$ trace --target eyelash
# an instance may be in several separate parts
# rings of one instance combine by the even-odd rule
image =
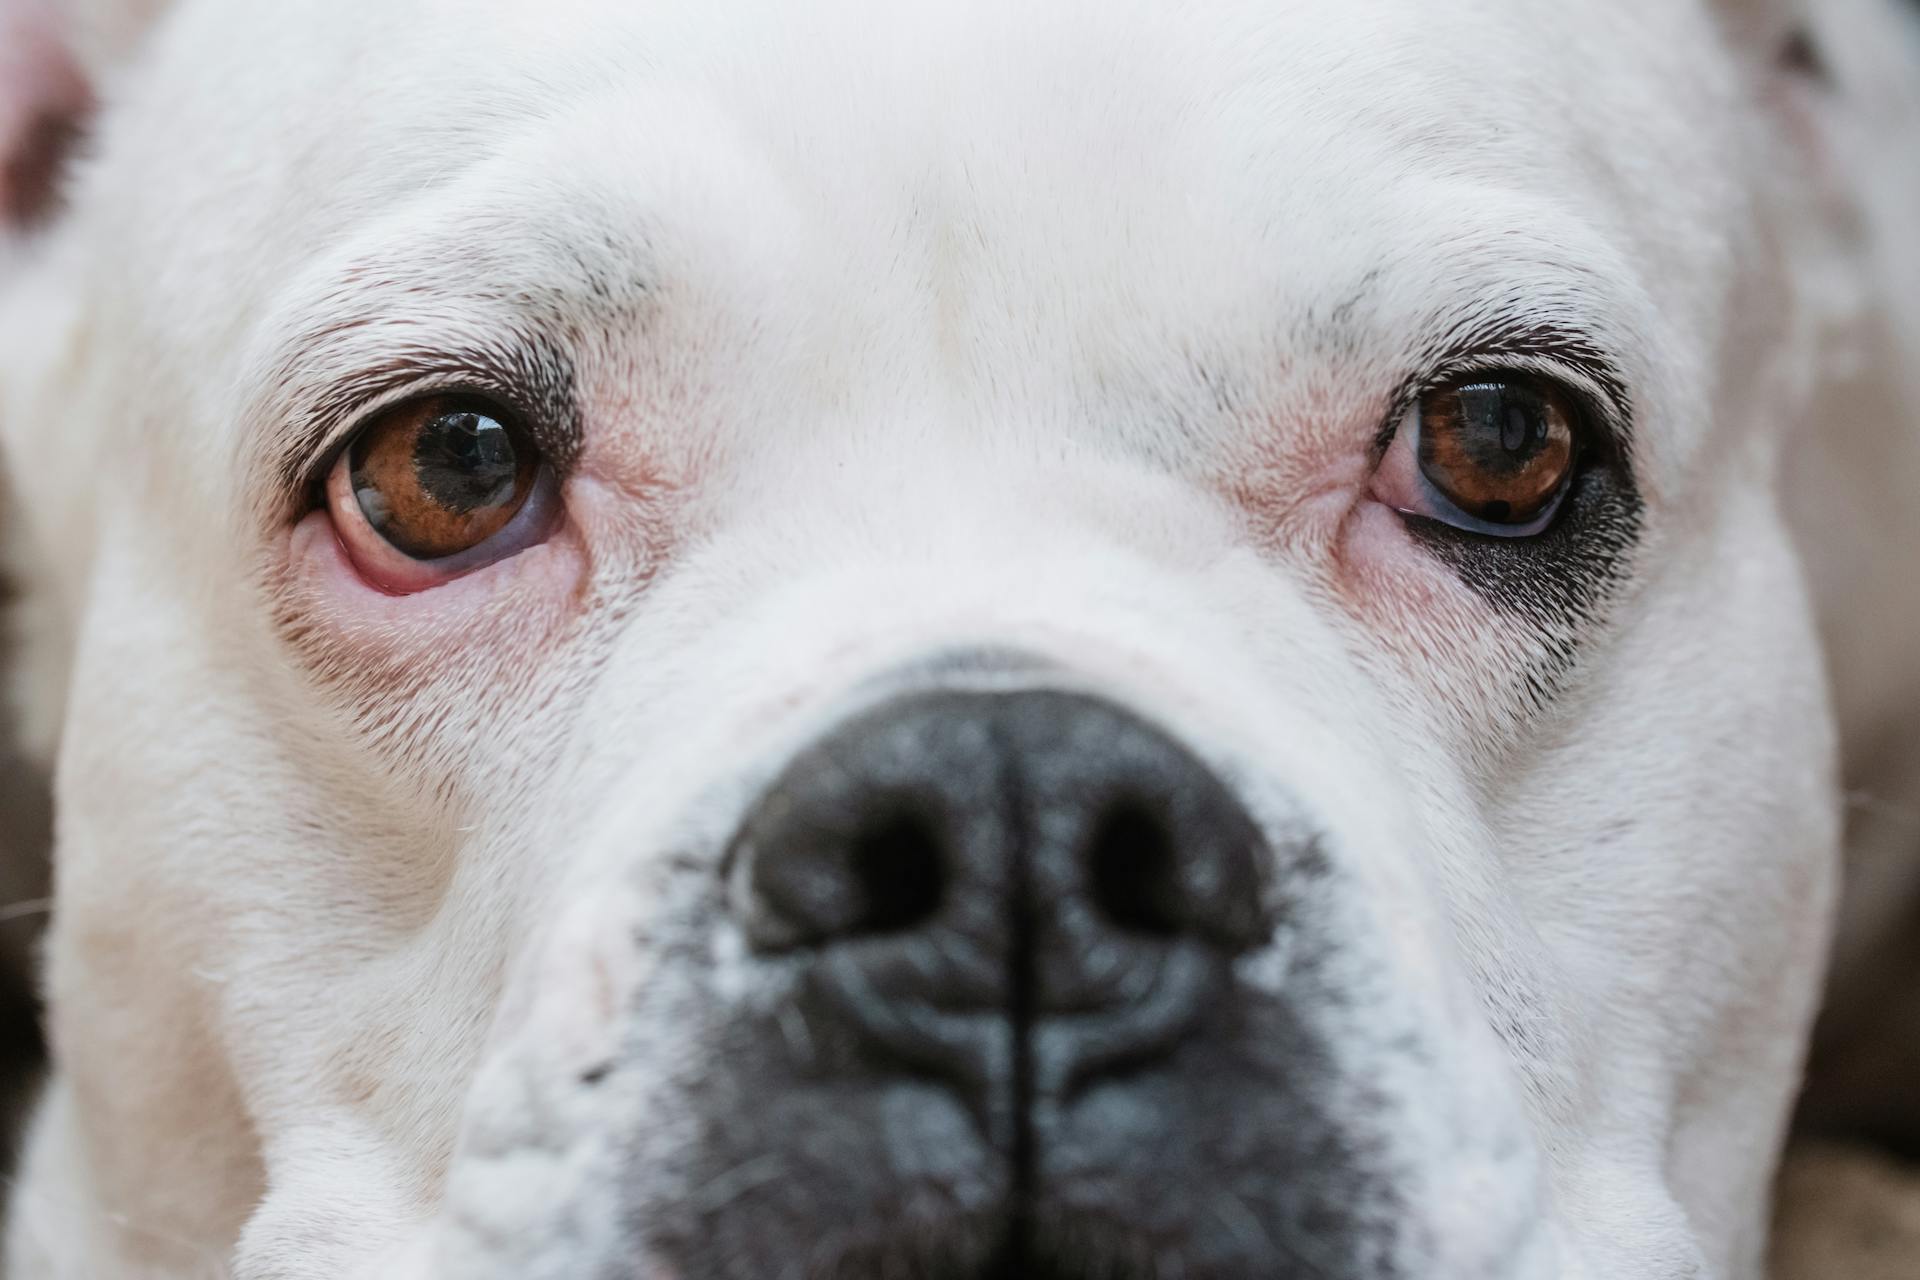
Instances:
[[[1579,469],[1607,461],[1624,461],[1629,457],[1630,419],[1627,409],[1599,388],[1615,379],[1555,359],[1493,346],[1477,352],[1450,357],[1421,376],[1407,381],[1394,397],[1371,449],[1376,466],[1393,442],[1407,416],[1423,397],[1453,381],[1482,376],[1493,377],[1519,375],[1554,382],[1570,393],[1588,436]]]
[[[422,375],[384,386],[373,396],[358,398],[350,409],[333,411],[324,415],[333,424],[317,435],[320,443],[303,452],[298,484],[303,510],[313,510],[326,504],[325,482],[340,456],[369,425],[386,412],[402,404],[427,397],[487,400],[510,412],[542,450],[559,478],[563,478],[572,450],[553,438],[552,414],[540,414],[514,386],[503,380]]]

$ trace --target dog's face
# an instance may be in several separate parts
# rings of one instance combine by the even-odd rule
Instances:
[[[1754,1266],[1769,1166],[1818,972],[1834,839],[1829,734],[1808,613],[1773,498],[1782,302],[1734,55],[1691,5],[1454,3],[624,5],[203,5],[171,15],[120,88],[94,163],[5,316],[15,347],[3,409],[13,483],[71,629],[51,990],[59,1067],[22,1200],[121,1215],[50,1241],[23,1209],[14,1247],[62,1276],[197,1265],[237,1243],[243,1277],[1678,1277]]]

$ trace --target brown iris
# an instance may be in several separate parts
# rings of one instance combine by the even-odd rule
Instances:
[[[1546,513],[1566,487],[1575,463],[1577,414],[1565,391],[1519,376],[1500,376],[1442,385],[1426,392],[1419,402],[1418,464],[1424,477],[1444,499],[1472,518],[1494,525],[1526,525]]]
[[[381,414],[362,429],[349,448],[352,493],[368,524],[399,551],[418,559],[439,559],[472,549],[504,528],[528,499],[538,474],[539,455],[523,432],[486,404],[453,397],[436,396],[408,402]]]

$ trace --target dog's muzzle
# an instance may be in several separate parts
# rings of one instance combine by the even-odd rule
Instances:
[[[1330,1123],[1318,1092],[1332,1077],[1319,1040],[1285,1007],[1239,981],[1236,963],[1270,946],[1276,923],[1274,867],[1317,857],[1306,840],[1278,849],[1217,773],[1164,731],[1113,703],[1077,692],[920,692],[860,714],[801,751],[750,808],[726,856],[727,910],[746,945],[724,994],[698,1002],[710,1021],[687,1056],[707,1065],[679,1100],[696,1118],[678,1144],[639,1152],[638,1274],[706,1277],[1025,1277],[1046,1280],[1385,1274],[1354,1264],[1385,1238],[1388,1198],[1361,1173],[1350,1130]]]
[[[480,1074],[453,1173],[434,1275],[662,1280],[1397,1280],[1411,1276],[1511,1280],[1557,1274],[1557,1240],[1542,1224],[1541,1175],[1510,1087],[1433,961],[1417,885],[1367,860],[1396,828],[1350,814],[1354,793],[1327,791],[1320,822],[1304,797],[1312,763],[1293,762],[1294,786],[1233,754],[1210,755],[1171,727],[1089,692],[997,683],[901,693],[841,719],[674,834],[670,816],[629,877],[574,896],[518,973],[498,1048]],[[602,824],[610,840],[648,822],[639,793]]]

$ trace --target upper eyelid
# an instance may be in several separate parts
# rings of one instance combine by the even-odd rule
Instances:
[[[1397,406],[1396,418],[1428,391],[1442,385],[1476,375],[1495,377],[1502,373],[1529,375],[1536,378],[1550,377],[1574,393],[1612,441],[1623,444],[1628,424],[1620,420],[1625,412],[1596,380],[1579,368],[1550,357],[1508,353],[1486,356],[1462,356],[1410,385]]]
[[[1453,345],[1427,358],[1419,372],[1405,380],[1395,392],[1374,444],[1378,456],[1391,442],[1405,416],[1426,392],[1447,382],[1475,373],[1494,375],[1505,372],[1552,378],[1577,395],[1584,411],[1603,436],[1602,443],[1624,460],[1631,455],[1633,416],[1632,398],[1619,364],[1588,335],[1573,329],[1535,327],[1521,331],[1496,332],[1481,340]]]
[[[646,233],[650,218],[637,219],[631,233],[573,245],[567,271],[555,276],[547,259],[494,236],[490,219],[479,228],[488,245],[477,257],[470,245],[477,227],[447,205],[470,168],[457,165],[422,192],[425,232],[396,243],[383,234],[347,243],[287,284],[287,291],[260,317],[260,345],[242,379],[247,439],[263,442],[250,467],[262,517],[276,521],[302,508],[307,477],[370,409],[408,384],[418,393],[465,387],[517,408],[558,473],[570,469],[583,440],[570,343],[607,321],[629,319],[652,305],[656,275]],[[466,264],[466,271],[449,275],[447,263]]]
[[[574,395],[572,362],[545,343],[526,343],[474,351],[410,354],[376,363],[290,399],[285,407],[289,417],[273,466],[280,490],[296,512],[330,461],[358,429],[378,413],[422,395],[470,395],[496,402],[525,426],[557,472],[566,473],[581,447],[582,426]]]
[[[303,492],[322,480],[339,454],[363,428],[386,411],[424,397],[468,397],[495,402],[519,421],[533,422],[533,414],[520,404],[514,388],[486,383],[472,377],[460,377],[423,371],[416,376],[380,392],[345,413],[330,414],[317,430],[302,436],[302,443],[289,461],[298,472],[292,485]]]

